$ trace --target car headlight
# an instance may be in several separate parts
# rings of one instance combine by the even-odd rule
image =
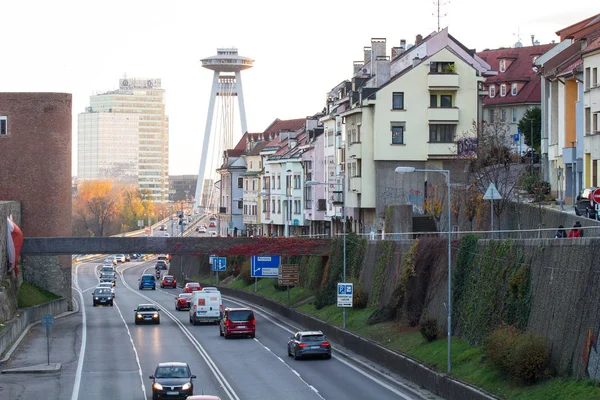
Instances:
[[[98,297],[95,297],[95,300],[98,300]]]
[[[153,318],[158,318],[159,314],[158,316],[158,313],[155,313],[153,316]]]
[[[191,388],[192,384],[189,382],[187,383],[186,383],[182,386],[182,390],[187,390]]]
[[[163,390],[163,386],[159,383],[154,382],[153,384],[153,388],[157,390]]]
[[[136,317],[137,318],[142,318],[142,315],[141,314],[137,314]]]
[[[109,296],[108,295],[107,300],[111,300],[111,297]]]

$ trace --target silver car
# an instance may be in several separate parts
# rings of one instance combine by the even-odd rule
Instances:
[[[102,282],[98,284],[96,288],[101,288],[110,289],[112,294],[112,297],[115,298],[115,289],[112,284],[111,282]]]

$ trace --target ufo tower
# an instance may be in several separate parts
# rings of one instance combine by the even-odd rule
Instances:
[[[234,143],[235,115],[235,100],[237,96],[241,131],[242,136],[247,130],[246,119],[242,86],[241,71],[252,68],[254,60],[238,55],[238,48],[219,48],[216,55],[201,60],[203,67],[213,71],[213,79],[200,161],[194,206],[195,211],[200,205],[209,207],[217,201],[213,197],[214,184],[216,177],[216,170],[219,166],[220,160],[224,150],[233,148]],[[215,106],[217,102],[217,107],[215,116]]]

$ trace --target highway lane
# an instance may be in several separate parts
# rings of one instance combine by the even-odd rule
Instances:
[[[231,384],[236,393],[244,399],[264,399],[265,388],[270,398],[277,399],[281,398],[292,399],[383,398],[414,399],[419,397],[399,383],[393,383],[367,372],[363,365],[354,364],[341,357],[336,357],[334,348],[334,358],[330,360],[304,360],[296,361],[287,356],[286,342],[294,330],[289,327],[274,323],[272,319],[263,317],[261,313],[257,313],[257,339],[240,339],[226,340],[218,335],[218,327],[214,325],[191,326],[187,310],[179,312],[174,310],[175,296],[181,289],[158,289],[154,291],[145,291],[144,295],[162,306],[181,321],[204,348]],[[133,288],[145,267],[133,266],[124,266],[124,279]],[[224,306],[238,306],[237,303],[225,301]]]

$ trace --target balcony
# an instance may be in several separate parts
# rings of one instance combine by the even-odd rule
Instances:
[[[351,157],[358,158],[362,158],[362,143],[360,142],[350,142],[347,151],[348,157],[353,158]]]
[[[360,177],[351,177],[350,180],[350,190],[353,191],[358,192],[360,193],[362,189],[362,178]]]
[[[428,76],[428,84],[429,88],[436,89],[436,90],[441,89],[447,88],[452,89],[457,89],[459,86],[459,75],[452,73],[448,74],[434,73],[430,73]]]
[[[428,108],[428,117],[429,121],[459,121],[459,108],[455,107],[450,108]]]
[[[257,215],[243,215],[243,224],[253,224],[251,225],[257,224],[258,220]]]
[[[457,147],[456,143],[450,143],[428,142],[428,159],[446,159],[450,157],[456,157]]]

